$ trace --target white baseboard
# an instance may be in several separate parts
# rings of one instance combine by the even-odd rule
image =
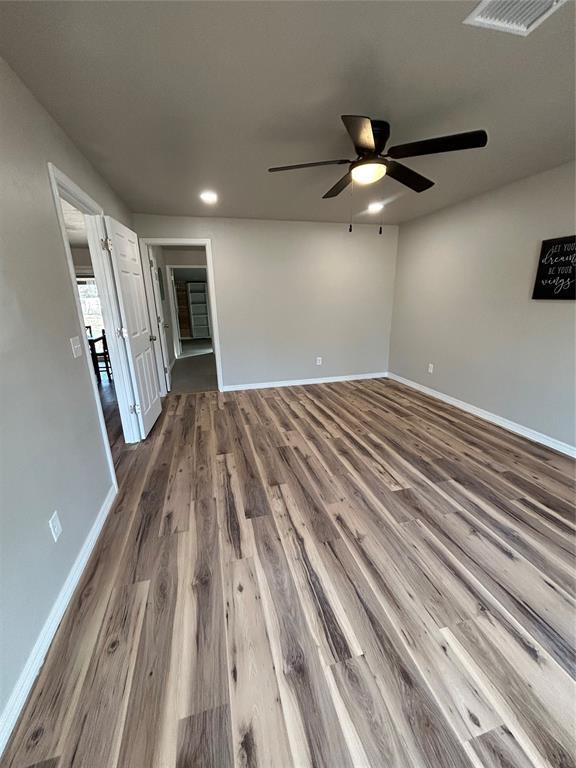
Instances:
[[[290,380],[244,384],[223,385],[222,391],[237,391],[257,389],[275,388],[337,382],[379,378],[387,378],[387,372],[374,372],[376,373],[353,374],[349,375],[314,378],[299,380]]]
[[[0,716],[0,757],[3,752],[41,668],[55,634],[77,586],[118,492],[116,487],[111,486],[89,533],[56,599],[22,671]]]
[[[576,458],[576,446],[566,443],[527,427],[453,397],[397,375],[389,372],[387,377],[393,380],[433,397],[490,422],[530,440],[572,457]]]

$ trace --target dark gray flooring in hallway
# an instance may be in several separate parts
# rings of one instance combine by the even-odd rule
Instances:
[[[172,387],[171,392],[174,394],[183,394],[206,391],[217,390],[217,381],[215,357],[214,353],[191,356],[177,359],[172,370]]]

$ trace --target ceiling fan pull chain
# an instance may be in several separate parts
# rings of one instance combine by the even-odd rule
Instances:
[[[354,189],[355,183],[352,179],[351,185],[350,202],[350,222],[348,230],[349,233],[352,233],[353,229],[353,223],[352,225],[353,217],[353,203]]]

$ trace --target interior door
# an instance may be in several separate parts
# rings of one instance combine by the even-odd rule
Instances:
[[[161,292],[160,288],[157,261],[152,248],[148,249],[152,288],[153,292],[159,337],[161,351],[163,363],[163,368],[167,391],[171,390],[171,372],[169,362],[168,347],[166,333],[166,323],[164,315]]]
[[[169,286],[171,301],[171,305],[173,313],[173,337],[174,349],[176,358],[180,357],[182,353],[182,348],[179,315],[178,300],[173,270],[169,269],[170,286]]]
[[[137,236],[134,232],[107,215],[105,221],[122,322],[122,335],[125,340],[135,396],[134,408],[138,417],[142,438],[146,437],[161,412],[161,399],[154,352],[152,347],[150,323],[144,283],[144,279]]]

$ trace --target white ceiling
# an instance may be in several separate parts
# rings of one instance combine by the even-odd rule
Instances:
[[[462,25],[475,3],[461,0],[401,0],[372,2],[0,2],[0,52],[133,211],[144,213],[329,221],[348,221],[351,211],[357,216],[371,200],[387,200],[384,222],[400,222],[572,159],[574,155],[574,2],[567,3],[527,38]],[[318,168],[282,174],[267,174],[267,166],[351,156],[351,146],[339,118],[342,113],[364,114],[391,122],[393,144],[458,131],[485,128],[490,136],[487,149],[415,159],[406,163],[436,181],[436,187],[419,195],[386,178],[372,187],[325,201],[320,197],[341,175],[343,168]],[[197,194],[208,187],[219,192],[220,203],[212,208],[201,203]]]

